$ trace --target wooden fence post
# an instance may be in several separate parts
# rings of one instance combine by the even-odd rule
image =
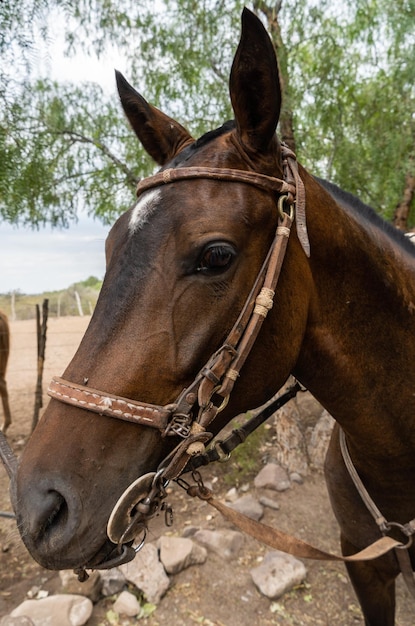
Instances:
[[[42,321],[40,318],[40,310],[39,305],[36,305],[37,342],[37,381],[35,393],[35,402],[32,426],[32,433],[36,426],[39,418],[39,412],[43,405],[42,387],[45,353],[47,330],[48,308],[48,299],[43,300],[42,313]]]

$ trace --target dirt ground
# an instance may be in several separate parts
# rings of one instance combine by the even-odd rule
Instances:
[[[228,562],[211,554],[204,565],[191,567],[172,578],[170,588],[152,616],[141,622],[151,626],[191,626],[198,624],[209,626],[293,625],[298,626],[355,626],[364,623],[353,592],[342,564],[307,562],[307,577],[305,583],[276,601],[271,601],[257,592],[248,571],[257,564],[268,549],[247,537],[237,561]],[[276,496],[280,506],[278,512],[267,509],[263,521],[300,537],[326,550],[338,551],[338,533],[336,523],[331,512],[322,474],[315,472],[305,478],[304,483]],[[8,382],[13,420],[8,439],[16,453],[20,454],[29,436],[32,419],[36,378],[36,341],[34,320],[11,323],[12,343],[8,374]],[[36,564],[26,551],[19,537],[14,520],[0,517],[0,619],[25,599],[28,591],[38,587],[52,592],[60,588],[57,573],[45,570]],[[73,354],[89,320],[85,318],[49,319],[44,378],[44,389],[52,375],[60,375]],[[225,528],[226,524],[215,510],[208,510],[208,504],[193,501],[175,486],[170,496],[176,518],[172,532],[179,536],[187,525],[207,528]],[[135,618],[123,618],[116,622],[110,611],[113,600],[105,599],[96,605],[87,626],[127,626],[138,623]],[[413,626],[415,619],[414,605],[401,580],[398,580],[397,626]],[[204,472],[205,479],[214,482],[216,494],[222,496],[230,488],[225,474],[236,469],[230,465],[217,465]],[[0,511],[10,511],[7,474],[0,466]],[[155,539],[166,530],[159,518],[150,529],[150,539]],[[250,481],[261,467],[262,452],[258,450],[258,466]]]

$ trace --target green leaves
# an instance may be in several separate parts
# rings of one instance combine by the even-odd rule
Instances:
[[[116,96],[109,97],[96,84],[71,85],[31,77],[36,65],[36,37],[48,38],[47,14],[54,10],[64,26],[69,52],[95,51],[98,56],[112,45],[130,66],[126,76],[148,100],[177,119],[197,136],[232,117],[227,86],[231,62],[240,35],[240,15],[244,2],[237,0],[164,0],[158,4],[148,0],[109,0],[91,3],[84,0],[3,0],[0,5],[0,216],[3,220],[36,226],[45,223],[67,225],[82,208],[110,223],[134,201],[134,183],[154,169],[124,120]],[[299,159],[313,172],[334,181],[373,206],[389,218],[402,195],[405,176],[415,156],[415,96],[413,84],[415,69],[414,0],[369,0],[345,0],[340,6],[328,0],[283,0],[280,8],[259,0],[254,4],[269,28],[278,20],[281,37],[276,43],[283,73],[289,78],[289,90],[284,101],[284,113],[289,122],[294,113],[294,131]]]
[[[300,40],[294,32],[290,35],[293,24],[290,13],[291,2],[286,4],[287,12],[281,11],[282,28],[289,46],[288,56],[296,125],[295,132],[300,160],[313,172],[329,179],[359,196],[387,218],[391,218],[395,207],[402,195],[405,175],[411,165],[415,134],[413,77],[415,73],[413,16],[408,3],[402,2],[391,4],[385,0],[373,0],[364,3],[350,0],[331,9],[322,1],[308,11],[308,2],[302,2],[303,15],[299,21],[307,26]]]
[[[46,223],[65,226],[74,219],[81,208],[107,222],[112,221],[134,201],[134,190],[139,177],[136,167],[139,148],[121,119],[121,114],[116,108],[117,103],[106,103],[102,89],[96,85],[75,88],[56,84],[46,80],[40,80],[32,85],[25,85],[18,98],[8,106],[0,136],[0,214],[9,222],[36,226]],[[149,171],[149,161],[142,158],[141,162],[143,174]]]

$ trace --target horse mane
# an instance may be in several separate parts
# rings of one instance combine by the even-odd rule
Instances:
[[[404,233],[385,220],[371,207],[349,192],[342,189],[335,184],[315,176],[315,180],[321,184],[339,204],[345,208],[350,210],[356,215],[359,220],[364,219],[387,234],[391,239],[411,254],[415,256],[415,246],[404,234]]]
[[[223,125],[216,129],[207,132],[198,139],[189,147],[194,150],[195,150],[205,145],[216,138],[235,128],[235,120],[228,120]]]
[[[184,163],[200,148],[214,140],[216,138],[235,128],[235,120],[229,120],[218,128],[207,132],[184,149],[167,165],[160,170],[172,167],[176,167]]]

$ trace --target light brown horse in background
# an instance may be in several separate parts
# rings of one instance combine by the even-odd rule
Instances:
[[[5,434],[11,423],[11,414],[9,404],[7,386],[5,378],[9,354],[10,340],[10,334],[7,316],[0,311],[0,393],[3,406],[4,420],[2,430]]]

